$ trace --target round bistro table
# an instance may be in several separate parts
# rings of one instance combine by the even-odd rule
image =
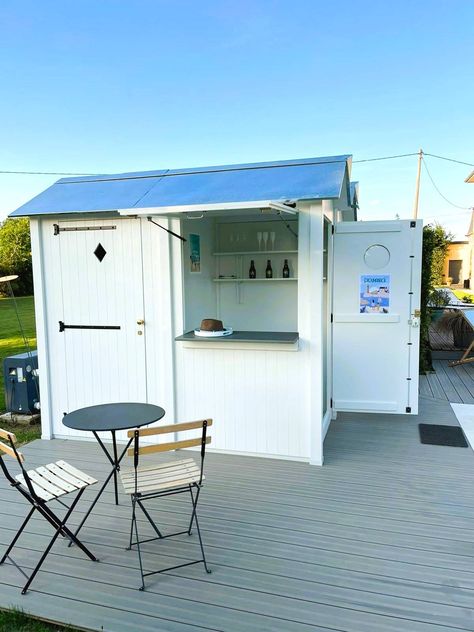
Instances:
[[[116,435],[117,431],[140,427],[160,420],[165,414],[165,410],[159,406],[143,403],[110,403],[81,408],[65,415],[62,421],[65,426],[72,429],[92,432],[98,443],[112,466],[112,470],[107,477],[76,531],[78,533],[93,509],[112,477],[114,477],[115,502],[118,506],[118,479],[117,474],[120,469],[120,464],[134,438],[130,438],[122,452],[118,453]],[[112,437],[112,444],[113,450],[111,454],[99,436],[98,432],[110,432]]]

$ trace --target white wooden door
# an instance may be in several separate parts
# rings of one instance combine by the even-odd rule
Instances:
[[[334,238],[333,360],[333,406],[336,411],[355,411],[417,414],[418,408],[419,321],[422,232],[422,223],[407,221],[385,221],[381,222],[345,222],[336,224]]]
[[[67,411],[95,404],[122,401],[147,401],[144,326],[136,322],[144,320],[144,314],[140,220],[106,220],[64,221],[57,224],[60,258],[62,293],[62,321],[64,329],[58,324],[58,336],[63,336],[66,372]]]

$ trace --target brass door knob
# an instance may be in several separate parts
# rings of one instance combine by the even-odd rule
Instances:
[[[145,323],[144,319],[138,319],[137,321],[137,325],[144,325]]]

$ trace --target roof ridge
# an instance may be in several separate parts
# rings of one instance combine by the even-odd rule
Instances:
[[[296,167],[329,164],[340,162],[346,162],[352,156],[349,154],[332,157],[330,156],[321,158],[297,159],[293,161],[276,161],[275,163],[267,162],[229,165],[229,166],[200,167],[179,169],[166,169],[153,172],[133,172],[121,174],[105,174],[102,176],[83,176],[76,178],[63,178],[57,181],[57,184],[70,184],[90,182],[97,182],[115,180],[128,180],[154,178],[163,178],[175,176],[203,174],[218,173],[226,173],[234,171],[244,171],[279,168]]]

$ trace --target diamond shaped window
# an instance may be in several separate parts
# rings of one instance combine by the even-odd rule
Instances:
[[[105,248],[103,247],[101,243],[99,243],[94,252],[94,254],[101,263],[107,253],[106,252]]]

